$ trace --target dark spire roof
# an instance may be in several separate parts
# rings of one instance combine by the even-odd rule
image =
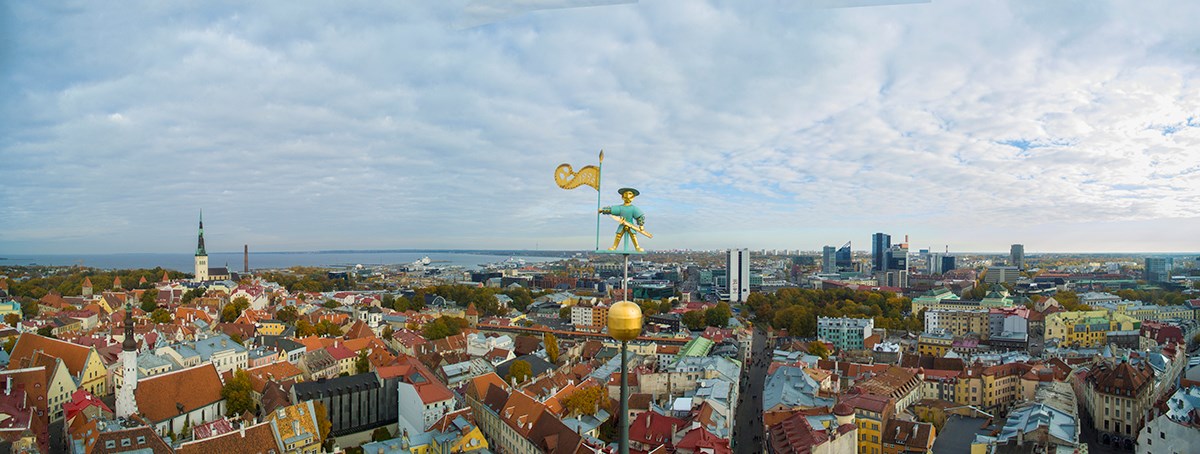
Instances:
[[[134,338],[134,329],[132,307],[132,303],[127,300],[126,305],[126,311],[124,321],[124,339],[122,343],[122,351],[135,351],[137,348],[137,343]]]
[[[204,243],[203,228],[202,211],[201,211],[199,223],[199,229],[198,244],[195,256],[207,256]]]

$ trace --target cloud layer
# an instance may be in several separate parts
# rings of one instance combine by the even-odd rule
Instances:
[[[655,248],[817,248],[850,240],[865,245],[870,232],[911,233],[915,244],[964,250],[1006,250],[1009,243],[1025,243],[1028,250],[1200,251],[1200,72],[1200,3],[1145,6],[1129,2],[953,2],[820,10],[783,2],[655,0],[584,8],[533,10],[482,19],[469,1],[346,4],[337,9],[292,3],[175,5],[12,2],[0,20],[0,219],[0,253],[170,251],[193,248],[195,217],[204,208],[209,242],[215,250],[237,250],[244,242],[259,250],[455,247],[472,248],[588,248],[594,232],[595,192],[555,188],[550,173],[561,162],[585,166],[606,149],[604,204],[619,202],[611,190],[627,184],[641,189]]]

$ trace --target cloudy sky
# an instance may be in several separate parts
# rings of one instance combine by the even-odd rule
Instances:
[[[603,204],[619,203],[616,187],[637,187],[654,249],[735,247],[809,249],[851,241],[864,250],[873,231],[910,236],[913,246],[964,251],[1007,251],[1009,243],[1024,243],[1028,251],[1200,251],[1200,67],[1200,2],[935,0],[928,3],[842,8],[829,5],[887,3],[881,0],[643,0],[639,2],[584,0],[337,2],[46,2],[15,0],[0,7],[0,253],[189,252],[194,246],[196,217],[203,209],[209,249],[274,251],[405,248],[590,248],[594,244],[596,191],[558,189],[551,178],[557,164],[588,165],[605,149]],[[602,242],[611,241],[612,223],[602,224]]]

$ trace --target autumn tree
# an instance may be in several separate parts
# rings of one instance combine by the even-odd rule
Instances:
[[[280,321],[286,323],[290,324],[295,322],[299,317],[299,313],[296,307],[292,306],[287,306],[276,311],[275,318]]]
[[[808,343],[808,352],[813,355],[820,357],[822,359],[828,359],[829,353],[828,349],[824,342],[814,340]]]
[[[522,383],[532,376],[532,369],[530,364],[523,360],[516,360],[511,364],[506,378],[509,383]]]
[[[150,318],[154,323],[163,324],[171,323],[173,318],[170,312],[163,308],[158,308],[153,310],[150,314]]]
[[[387,427],[379,427],[372,432],[371,438],[373,442],[376,442],[388,440],[392,438],[391,434]]]
[[[565,409],[572,415],[595,415],[600,408],[606,407],[608,400],[608,393],[602,386],[592,386],[575,390],[562,401]]]
[[[319,438],[326,451],[331,450],[332,446],[331,440],[328,438],[332,425],[328,415],[327,409],[323,403],[319,401],[314,401],[315,412],[315,416],[319,426]]]
[[[547,332],[544,336],[543,343],[544,343],[548,358],[551,363],[557,363],[559,356],[559,346],[556,337],[551,333]]]
[[[4,320],[5,324],[11,327],[16,327],[16,325],[20,323],[21,319],[21,315],[16,313],[9,313],[4,316]]]
[[[253,413],[255,409],[255,404],[251,379],[248,373],[243,370],[238,369],[230,379],[226,381],[222,388],[221,395],[226,401],[226,416],[231,417],[243,414],[249,412]]]
[[[387,325],[383,330],[381,334],[384,340],[388,340],[389,341],[393,339],[394,335],[394,330],[391,325]]]
[[[296,323],[296,335],[299,337],[306,337],[316,335],[317,331],[315,327],[309,322],[305,319],[299,319]]]
[[[560,319],[567,320],[571,319],[571,306],[562,306],[559,311],[559,315]]]
[[[425,338],[431,341],[460,334],[463,328],[470,325],[465,319],[457,317],[441,316],[426,325],[422,328],[422,333]]]

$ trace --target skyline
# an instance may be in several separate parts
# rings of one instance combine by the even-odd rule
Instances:
[[[0,89],[17,95],[0,99],[0,254],[173,253],[195,249],[196,217],[204,209],[206,242],[216,249],[277,251],[423,249],[587,250],[594,244],[596,194],[586,187],[564,192],[552,182],[556,165],[591,166],[605,149],[602,205],[620,204],[615,188],[635,186],[655,239],[644,242],[646,249],[817,249],[850,241],[860,250],[875,232],[911,237],[912,250],[1007,251],[1010,243],[1024,244],[1028,255],[1057,252],[1144,253],[1200,251],[1200,62],[1195,49],[1200,4],[1141,5],[1122,2],[1021,3],[952,1],[825,9],[726,1],[544,1],[549,6],[597,4],[588,8],[481,12],[476,2],[461,0],[401,6],[363,3],[330,10],[302,4],[115,5],[10,3],[0,14]]]

